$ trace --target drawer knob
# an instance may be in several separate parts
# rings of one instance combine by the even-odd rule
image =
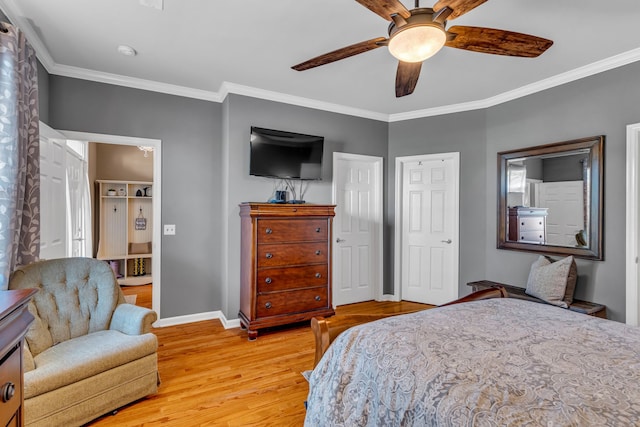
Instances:
[[[271,259],[273,256],[273,254],[271,253],[266,253],[266,255],[265,255],[267,259]]]
[[[3,402],[7,402],[12,399],[15,394],[15,385],[11,382],[6,382],[2,387],[1,393],[2,395],[2,400]]]
[[[316,255],[320,255],[321,253],[321,251],[320,250],[316,250],[315,253]]]
[[[265,279],[265,283],[270,284],[272,283],[272,279],[269,277],[268,277]]]
[[[273,230],[270,228],[268,228],[265,230],[266,234],[272,234]]]
[[[322,228],[318,227],[314,230],[318,233],[322,230],[320,229]]]
[[[316,279],[317,278],[321,278],[322,277],[321,272],[320,274],[319,272],[315,274]]]
[[[265,308],[269,309],[273,307],[272,306],[271,302],[268,302],[265,304]]]
[[[322,298],[318,295],[316,295],[314,299],[316,300],[314,301],[320,301],[321,299]]]
[[[524,226],[525,224],[526,223],[522,222],[521,225]]]

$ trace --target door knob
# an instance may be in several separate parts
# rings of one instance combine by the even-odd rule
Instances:
[[[442,240],[440,241],[444,243],[451,244],[452,242],[452,240],[450,239],[446,239],[448,240]]]
[[[336,241],[338,243],[344,242],[346,241],[345,239],[337,238]]]

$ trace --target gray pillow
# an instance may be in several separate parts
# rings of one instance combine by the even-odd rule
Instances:
[[[567,282],[569,278],[571,269],[575,262],[572,256],[560,260],[556,262],[552,262],[543,256],[541,256],[532,264],[525,293],[545,301],[551,304],[566,308],[568,307],[565,297],[567,289]],[[575,289],[575,280],[573,286]]]

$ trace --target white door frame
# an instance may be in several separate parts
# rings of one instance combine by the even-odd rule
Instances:
[[[638,258],[640,239],[638,235],[640,231],[639,227],[640,215],[640,186],[638,181],[640,177],[640,123],[627,125],[627,151],[626,180],[626,323],[637,327],[640,323],[639,305],[640,285],[639,280],[640,276]]]
[[[336,166],[339,160],[351,160],[373,162],[375,171],[374,182],[376,196],[376,200],[373,211],[373,219],[376,225],[372,230],[374,234],[374,243],[376,247],[374,254],[377,267],[372,275],[372,284],[375,300],[380,300],[383,294],[383,266],[384,262],[383,253],[384,246],[383,239],[383,158],[375,156],[352,154],[348,153],[334,152],[333,157],[332,196],[332,203],[337,204],[337,170]],[[335,242],[332,235],[332,254],[335,254],[334,247]]]
[[[460,164],[459,160],[460,156],[460,152],[453,152],[449,153],[443,153],[419,155],[400,157],[396,157],[395,174],[395,207],[394,230],[394,289],[393,300],[398,301],[402,299],[401,291],[402,241],[403,220],[402,215],[403,174],[406,163],[411,163],[439,159],[445,159],[452,158],[454,161],[454,173],[456,177],[455,194],[454,198],[455,202],[454,210],[455,214],[452,236],[452,240],[459,243],[459,186]],[[459,295],[459,249],[453,252],[453,260],[456,267],[453,273],[453,280],[455,284],[455,294]]]
[[[67,139],[111,144],[141,146],[150,146],[154,148],[153,157],[153,197],[152,202],[153,216],[152,223],[154,223],[152,241],[153,254],[152,271],[152,308],[158,315],[158,320],[162,319],[160,302],[161,282],[161,240],[162,236],[161,231],[161,197],[162,193],[161,188],[161,140],[133,137],[60,130],[60,131]]]

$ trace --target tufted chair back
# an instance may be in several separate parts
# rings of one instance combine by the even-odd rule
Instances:
[[[124,297],[111,268],[106,262],[90,258],[67,258],[41,261],[17,268],[12,274],[9,283],[9,289],[35,288],[40,289],[29,304],[29,310],[36,318],[26,334],[26,341],[31,352],[34,357],[51,346],[70,339],[96,331],[109,329],[112,315],[117,305],[125,302]]]

